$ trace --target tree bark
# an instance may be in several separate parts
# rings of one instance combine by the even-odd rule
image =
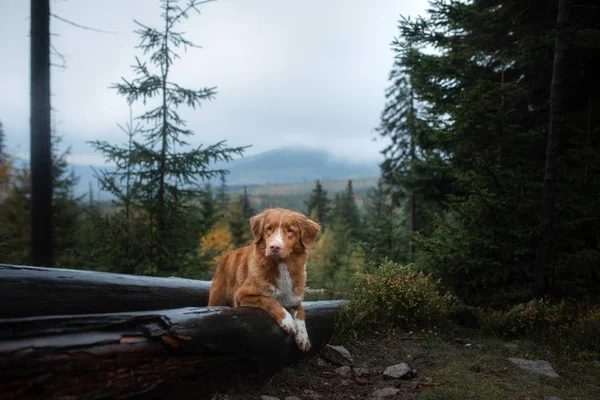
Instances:
[[[156,310],[187,307],[201,307],[207,305],[211,282],[171,277],[167,278],[139,276],[91,271],[4,265],[0,264],[0,300],[3,305],[0,309],[0,318],[12,318],[40,316],[106,313]]]
[[[31,264],[39,266],[51,266],[53,253],[52,196],[52,176],[50,100],[50,0],[31,0],[30,43],[31,43],[30,76],[31,103],[30,107],[30,156],[31,178],[31,208],[30,212],[31,230]]]
[[[27,318],[0,319],[0,391],[3,399],[70,399],[125,398],[133,395],[145,393],[142,398],[174,398],[171,389],[181,388],[180,383],[193,378],[195,386],[193,394],[197,399],[199,388],[212,389],[211,383],[232,384],[225,379],[236,376],[235,371],[244,370],[248,379],[267,375],[304,357],[317,354],[332,336],[335,318],[340,309],[340,302],[307,302],[304,306],[306,313],[306,323],[312,347],[309,353],[302,353],[291,336],[287,335],[267,313],[258,308],[185,308],[173,310],[129,313],[54,316]],[[160,384],[165,391],[155,390]],[[188,396],[193,393],[179,393]]]
[[[566,73],[565,68],[566,59],[565,54],[569,44],[568,32],[569,0],[559,0],[556,31],[556,36],[550,99],[549,128],[546,153],[545,175],[543,189],[543,201],[540,228],[540,237],[536,250],[536,260],[534,270],[534,296],[541,297],[548,293],[548,274],[550,269],[551,259],[550,253],[554,234],[554,206],[557,181],[559,146],[564,129],[564,112],[563,108],[564,98],[564,81]]]

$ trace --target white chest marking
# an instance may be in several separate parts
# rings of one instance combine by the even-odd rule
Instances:
[[[302,300],[300,296],[296,296],[293,292],[293,282],[288,269],[287,265],[284,263],[279,263],[279,274],[276,283],[276,287],[273,293],[273,297],[284,307],[292,307],[297,305]]]

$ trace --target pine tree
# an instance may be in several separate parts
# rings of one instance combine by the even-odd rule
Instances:
[[[533,270],[542,198],[546,139],[552,71],[547,60],[554,54],[553,39],[558,5],[528,1],[503,3],[481,0],[466,3],[437,0],[432,2],[427,17],[399,22],[400,37],[393,42],[397,55],[395,68],[405,76],[416,101],[417,130],[404,129],[415,145],[416,161],[409,170],[395,170],[396,191],[415,192],[423,210],[423,200],[436,199],[442,207],[436,207],[433,224],[420,224],[416,239],[418,264],[442,278],[444,284],[469,303],[503,305],[508,302],[527,301],[532,296]],[[596,296],[600,275],[594,267],[600,260],[600,235],[585,234],[598,218],[590,210],[598,208],[600,185],[590,168],[598,163],[599,146],[592,133],[600,123],[600,113],[595,89],[600,59],[597,48],[591,45],[600,32],[593,22],[598,16],[594,8],[585,9],[592,2],[584,1],[574,12],[571,29],[575,43],[569,51],[569,68],[565,70],[564,126],[569,126],[569,135],[563,135],[559,141],[562,152],[555,162],[562,172],[556,182],[556,208],[561,210],[548,251],[547,286],[545,293],[557,296]],[[433,47],[439,49],[435,54],[422,50]],[[399,97],[394,106],[401,108]]]
[[[562,137],[566,132],[564,124],[565,101],[564,92],[564,84],[567,66],[566,54],[570,46],[569,29],[567,25],[570,11],[569,0],[559,0],[557,21],[556,42],[554,54],[553,73],[551,85],[550,102],[549,125],[546,154],[545,172],[543,190],[543,209],[541,219],[541,237],[537,244],[536,253],[535,271],[534,294],[539,297],[543,297],[547,292],[550,255],[550,248],[552,241],[554,228],[553,223],[555,219],[555,195],[557,183],[559,149]]]
[[[216,197],[218,210],[221,216],[225,215],[228,208],[229,202],[229,196],[227,192],[227,188],[225,176],[221,174],[220,179],[220,184],[217,193]]]
[[[329,221],[330,205],[330,201],[327,196],[327,191],[323,189],[321,182],[317,179],[315,187],[311,193],[309,200],[306,202],[307,210],[306,215],[312,216],[315,221],[325,226]]]
[[[54,250],[54,264],[63,267],[74,267],[78,265],[77,246],[78,232],[81,213],[80,202],[83,196],[77,197],[74,192],[78,179],[69,167],[67,159],[71,150],[60,151],[60,145],[62,140],[53,127],[52,134],[52,185],[53,189],[52,198]],[[29,263],[30,231],[30,226],[28,222],[31,217],[30,204],[29,200],[31,193],[30,171],[25,167],[16,167],[11,160],[7,160],[5,164],[0,167],[0,186],[2,190],[0,198],[0,234],[3,238],[3,263],[25,264]]]
[[[0,165],[4,161],[6,156],[5,153],[5,135],[3,125],[1,121],[0,122]]]
[[[77,243],[78,232],[82,210],[81,202],[82,202],[84,195],[77,196],[75,192],[79,179],[75,174],[74,170],[69,167],[67,158],[71,152],[71,147],[68,147],[65,151],[61,152],[60,147],[63,138],[57,134],[55,128],[53,128],[52,146],[53,182],[53,227],[55,263],[58,266],[70,268],[78,265],[79,259],[77,255]]]
[[[247,188],[245,186],[244,188],[244,192],[242,198],[241,196],[241,201],[242,213],[245,219],[247,220],[256,214],[256,213],[251,203],[250,198],[247,192]]]
[[[403,262],[407,261],[408,239],[408,231],[406,225],[406,218],[392,199],[389,186],[385,184],[383,179],[380,178],[376,187],[368,190],[365,206],[365,226],[362,234],[364,240],[361,242],[366,259],[376,265],[380,265],[386,260],[390,260],[396,262]]]
[[[135,21],[139,28],[135,32],[141,37],[140,46],[144,55],[150,53],[149,64],[136,57],[134,71],[137,77],[114,85],[118,94],[126,96],[129,104],[139,101],[145,102],[151,98],[159,98],[159,105],[136,118],[144,125],[140,132],[144,141],[133,140],[131,152],[128,147],[113,146],[105,142],[96,141],[91,144],[117,166],[118,174],[130,176],[133,181],[131,189],[132,206],[142,212],[147,222],[147,244],[149,248],[144,252],[149,257],[139,271],[143,273],[160,275],[178,272],[184,264],[193,263],[193,255],[197,253],[197,245],[202,226],[198,207],[192,204],[202,191],[197,185],[198,181],[225,174],[226,170],[216,170],[208,168],[210,163],[230,161],[234,154],[242,155],[243,147],[232,148],[226,147],[224,142],[205,147],[200,146],[188,151],[182,151],[188,144],[184,139],[192,134],[177,111],[179,106],[200,107],[202,102],[214,98],[216,93],[215,88],[187,89],[170,80],[173,63],[179,57],[176,48],[198,47],[175,29],[176,25],[189,16],[190,12],[197,11],[201,0],[191,0],[181,8],[176,0],[161,0],[163,28],[153,28]],[[101,186],[115,194],[120,192],[109,181],[101,179]]]
[[[362,224],[361,218],[356,201],[351,179],[349,180],[345,191],[341,193],[336,193],[334,200],[334,206],[332,216],[332,220],[338,220],[338,226],[344,226],[349,232],[350,237],[357,240],[361,234]]]
[[[256,214],[251,204],[249,196],[246,187],[244,187],[243,195],[239,196],[232,204],[228,219],[229,229],[232,237],[232,241],[235,247],[241,247],[247,245],[250,241],[251,238],[248,219]]]
[[[201,230],[201,236],[205,236],[213,227],[219,218],[218,206],[215,197],[214,198],[212,187],[209,181],[205,186],[205,188],[201,194],[200,198],[201,220],[202,229]]]

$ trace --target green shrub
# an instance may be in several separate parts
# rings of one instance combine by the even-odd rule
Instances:
[[[450,315],[456,304],[455,298],[449,294],[441,295],[438,290],[437,283],[432,281],[429,276],[419,271],[414,271],[410,265],[403,266],[386,260],[378,269],[372,266],[368,269],[375,272],[357,275],[350,301],[345,305],[337,322],[335,340],[344,340],[353,332],[362,332],[373,330],[399,327],[408,329],[425,328],[437,331],[447,328],[450,324]]]
[[[518,306],[508,311],[486,310],[480,309],[477,316],[478,322],[484,335],[491,335],[505,339],[528,339],[536,343],[550,346],[564,355],[580,358],[594,358],[600,356],[600,338],[597,334],[600,330],[600,308],[596,306],[588,306],[562,301],[558,303],[554,303],[548,300],[543,299]]]

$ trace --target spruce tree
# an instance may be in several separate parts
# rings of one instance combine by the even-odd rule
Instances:
[[[507,3],[479,0],[467,3],[433,0],[427,15],[416,20],[402,19],[399,25],[400,34],[393,45],[397,53],[395,69],[406,76],[417,103],[417,134],[407,130],[415,144],[416,160],[412,169],[396,170],[397,190],[412,190],[425,200],[437,198],[441,207],[436,207],[431,229],[420,228],[417,237],[417,264],[443,278],[444,284],[469,303],[503,305],[509,302],[526,301],[531,298],[539,223],[542,198],[552,69],[548,61],[554,53],[554,38],[558,3],[514,2]],[[598,144],[592,133],[600,124],[600,111],[595,89],[600,59],[591,39],[600,33],[593,21],[598,15],[594,8],[585,9],[591,2],[583,1],[577,9],[573,8],[570,28],[575,42],[569,51],[569,66],[564,73],[564,126],[569,126],[568,134],[561,137],[557,146],[563,150],[554,160],[561,173],[555,183],[556,191],[555,205],[561,216],[552,226],[552,238],[547,254],[546,278],[549,283],[543,293],[556,296],[598,296],[599,277],[594,266],[600,261],[600,235],[588,234],[597,218],[590,210],[598,208],[599,181],[590,169],[598,164]],[[424,48],[438,48],[436,53],[426,52]],[[401,107],[399,97],[392,107]]]
[[[228,223],[233,243],[235,247],[241,247],[247,245],[251,238],[249,227],[249,218],[255,215],[256,213],[251,203],[246,187],[244,187],[244,193],[232,202],[231,209],[228,218]]]
[[[245,219],[247,220],[256,214],[254,209],[251,203],[246,187],[244,187],[243,197],[242,195],[241,200],[242,213]]]
[[[205,236],[213,227],[219,218],[218,205],[213,193],[212,187],[209,181],[205,186],[205,187],[201,194],[200,198],[201,220],[202,229],[201,230],[201,236]]]
[[[307,210],[306,215],[313,216],[313,214],[317,222],[325,226],[329,221],[330,205],[330,201],[327,196],[327,191],[323,189],[321,182],[317,179],[315,188],[313,190],[307,202],[306,201]]]
[[[216,198],[218,211],[221,216],[225,215],[228,208],[229,202],[229,196],[227,192],[227,188],[225,176],[221,174],[220,179],[220,184],[217,190]]]
[[[1,121],[0,122],[0,164],[4,161],[5,157],[5,135],[3,125]]]
[[[170,80],[173,63],[180,57],[176,49],[198,47],[176,30],[177,24],[188,18],[190,12],[199,12],[198,7],[203,1],[189,0],[185,6],[179,6],[177,0],[161,0],[163,27],[154,28],[135,21],[139,28],[135,31],[140,37],[140,46],[144,56],[149,55],[149,62],[145,62],[136,57],[133,69],[137,76],[131,80],[123,78],[122,82],[114,85],[117,93],[126,97],[129,104],[139,101],[145,103],[152,98],[158,99],[158,105],[136,118],[143,124],[140,140],[133,140],[131,153],[127,147],[111,145],[105,142],[96,141],[91,144],[117,166],[117,171],[123,176],[127,170],[134,182],[131,190],[132,206],[143,213],[147,221],[147,259],[140,273],[162,275],[176,273],[184,264],[193,263],[202,226],[199,207],[193,203],[203,192],[198,185],[199,181],[226,174],[225,170],[210,169],[210,163],[230,161],[234,155],[241,155],[244,147],[228,148],[223,141],[206,147],[200,146],[183,152],[188,145],[185,139],[193,134],[179,114],[178,109],[182,104],[193,108],[200,107],[203,101],[211,100],[216,94],[215,88],[188,89]],[[101,185],[107,190],[118,193],[107,181],[101,180]]]
[[[403,262],[407,261],[408,239],[408,233],[406,223],[406,217],[396,205],[392,198],[390,190],[390,186],[385,184],[383,179],[380,177],[376,187],[368,190],[365,205],[365,225],[362,233],[363,239],[361,242],[366,259],[378,266],[382,264],[386,259],[396,262]]]
[[[69,166],[67,158],[71,153],[71,146],[61,152],[60,148],[63,138],[56,133],[56,129],[53,127],[52,147],[53,181],[53,221],[54,257],[56,266],[71,268],[78,266],[80,260],[78,254],[78,233],[82,212],[82,201],[85,195],[76,195],[75,190],[79,181],[79,177],[75,175],[74,170]]]
[[[356,202],[351,180],[349,180],[345,191],[336,194],[334,200],[334,204],[332,216],[332,221],[337,220],[338,229],[341,229],[341,226],[348,230],[351,238],[357,240],[360,236],[362,225],[361,217]]]

